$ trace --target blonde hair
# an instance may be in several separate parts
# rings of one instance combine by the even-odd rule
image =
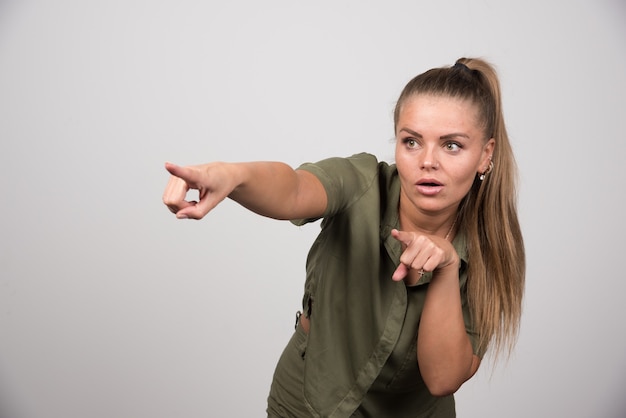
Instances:
[[[522,310],[525,276],[525,253],[522,234],[517,215],[517,195],[516,190],[517,168],[503,118],[499,81],[495,70],[487,61],[474,58],[459,58],[453,67],[436,68],[419,75],[409,82],[400,95],[394,111],[394,121],[396,126],[401,109],[406,100],[418,94],[430,94],[458,98],[471,101],[477,106],[485,135],[484,141],[495,138],[492,170],[486,173],[484,179],[476,178],[469,192],[459,204],[459,227],[466,232],[469,258],[467,289],[467,296],[473,323],[480,336],[479,352],[483,352],[492,346],[495,348],[495,359],[505,347],[509,354],[517,339]]]

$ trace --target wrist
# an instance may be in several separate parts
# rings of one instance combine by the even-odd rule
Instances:
[[[454,258],[444,265],[440,265],[433,273],[434,277],[444,276],[445,277],[452,277],[458,279],[458,274],[460,266],[460,259],[456,253]]]
[[[238,193],[245,189],[249,183],[252,176],[249,174],[250,168],[251,163],[227,163],[223,162],[224,172],[227,173],[227,179],[229,179],[231,183],[231,192],[229,195],[230,198],[236,197],[237,193]]]

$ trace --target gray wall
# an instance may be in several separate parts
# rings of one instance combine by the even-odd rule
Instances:
[[[435,66],[452,64],[459,56],[483,56],[496,64],[501,76],[506,117],[521,171],[520,212],[528,253],[528,282],[520,341],[509,361],[493,369],[486,361],[476,377],[462,387],[457,396],[459,417],[623,417],[626,413],[626,334],[624,324],[624,165],[626,121],[626,6],[617,0],[503,2],[491,0],[415,1],[157,1],[0,0],[0,416],[12,418],[262,417],[273,367],[293,328],[294,314],[300,304],[306,252],[320,226],[299,227],[254,216],[228,200],[203,221],[177,221],[160,202],[167,177],[163,161],[191,164],[215,160],[280,160],[291,164],[366,151],[390,161],[393,155],[391,111],[401,88],[413,75]]]

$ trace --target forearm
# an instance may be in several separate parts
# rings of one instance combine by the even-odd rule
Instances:
[[[243,206],[261,215],[277,219],[289,219],[313,217],[322,215],[326,206],[326,194],[318,180],[309,173],[296,171],[286,164],[278,162],[251,162],[233,164],[234,171],[238,186],[230,193],[229,197]]]
[[[435,271],[434,276],[429,286],[420,323],[417,348],[417,355],[420,369],[423,379],[433,395],[441,396],[453,393],[467,380],[474,374],[478,366],[478,359],[474,356],[471,344],[465,329],[461,304],[458,276],[458,266],[456,263],[441,270]]]

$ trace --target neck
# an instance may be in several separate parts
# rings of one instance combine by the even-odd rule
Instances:
[[[455,235],[455,229],[457,225],[458,213],[457,209],[451,213],[434,215],[418,214],[410,216],[400,209],[399,214],[400,228],[405,231],[413,231],[428,235],[438,236],[452,241]]]

